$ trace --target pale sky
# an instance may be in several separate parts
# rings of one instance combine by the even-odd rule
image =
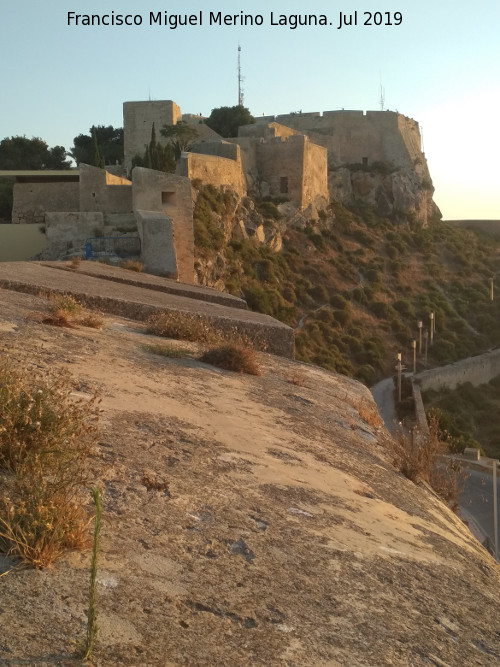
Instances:
[[[153,0],[0,0],[0,43],[1,69],[0,138],[14,135],[39,136],[51,146],[58,144],[70,149],[74,137],[96,124],[123,126],[122,101],[173,99],[184,113],[210,114],[212,107],[237,105],[237,47],[240,42],[244,83],[244,103],[254,115],[345,109],[380,109],[380,83],[385,88],[385,108],[398,111],[417,120],[423,129],[424,147],[436,191],[434,197],[445,218],[500,218],[500,143],[498,121],[500,106],[500,0],[381,0],[377,3],[360,0],[304,2],[277,0],[237,3],[226,0],[191,0],[164,2]],[[131,14],[143,20],[140,26],[68,26],[69,11],[79,14]],[[203,24],[172,29],[150,23],[150,14],[197,14],[202,10]],[[280,15],[324,14],[333,25],[290,27],[271,24],[271,11],[277,23]],[[263,26],[209,25],[210,13],[241,14],[263,17]],[[357,15],[358,25],[337,29],[340,13]],[[376,10],[383,25],[364,26],[368,12]],[[399,20],[395,12],[402,13],[401,25],[384,25],[388,19],[394,24]]]

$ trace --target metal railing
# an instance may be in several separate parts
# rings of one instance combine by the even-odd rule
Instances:
[[[140,255],[141,251],[141,242],[139,236],[103,236],[101,237],[95,237],[87,238],[85,244],[85,258],[90,259],[94,257],[115,256],[123,258],[130,257],[136,257]]]

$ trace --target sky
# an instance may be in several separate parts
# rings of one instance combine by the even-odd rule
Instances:
[[[369,0],[319,1],[273,0],[234,3],[226,0],[165,0],[0,0],[0,138],[18,135],[42,137],[50,146],[63,145],[69,150],[76,135],[88,132],[91,125],[123,126],[122,103],[128,101],[172,99],[181,107],[182,112],[209,115],[213,108],[238,104],[237,49],[240,44],[245,104],[254,116],[340,109],[379,110],[382,85],[385,107],[418,120],[423,136],[424,150],[436,191],[434,197],[445,219],[500,219],[500,71],[500,0]],[[68,21],[68,14],[133,15],[142,25],[87,26]],[[201,10],[203,24],[176,27],[150,24],[150,14],[199,15]],[[271,25],[271,12],[276,23],[281,15],[327,15],[328,26]],[[210,24],[210,13],[223,15],[262,17],[262,25]],[[341,13],[358,24],[338,28]],[[372,25],[364,25],[372,13]]]

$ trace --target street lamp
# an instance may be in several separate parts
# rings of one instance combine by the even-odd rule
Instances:
[[[433,344],[434,326],[434,312],[431,312],[430,315],[430,342],[431,346]]]
[[[401,383],[402,363],[402,357],[401,353],[397,353],[397,375],[398,395],[398,399],[399,403],[401,402],[402,398]]]
[[[416,340],[413,340],[412,342],[413,356],[413,375],[416,375]]]
[[[418,321],[417,326],[418,324],[419,334],[419,355],[423,354],[422,353],[422,329],[423,323],[422,321]]]

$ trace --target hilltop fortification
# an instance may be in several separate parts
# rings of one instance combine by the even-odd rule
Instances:
[[[416,121],[397,112],[387,111],[360,111],[342,110],[257,117],[255,125],[240,126],[238,136],[224,140],[206,126],[203,116],[181,115],[179,107],[172,101],[160,102],[128,102],[124,104],[125,163],[129,169],[134,155],[143,153],[151,135],[152,123],[157,127],[175,124],[181,119],[197,129],[199,137],[189,157],[185,155],[181,160],[180,173],[216,185],[226,185],[242,193],[242,181],[247,193],[276,198],[287,198],[302,210],[312,207],[312,214],[333,199],[345,203],[363,202],[372,205],[380,215],[412,214],[424,227],[432,217],[439,217],[440,213],[432,198],[434,190],[425,156],[422,150],[419,126]],[[227,143],[240,145],[241,153],[230,149]]]

